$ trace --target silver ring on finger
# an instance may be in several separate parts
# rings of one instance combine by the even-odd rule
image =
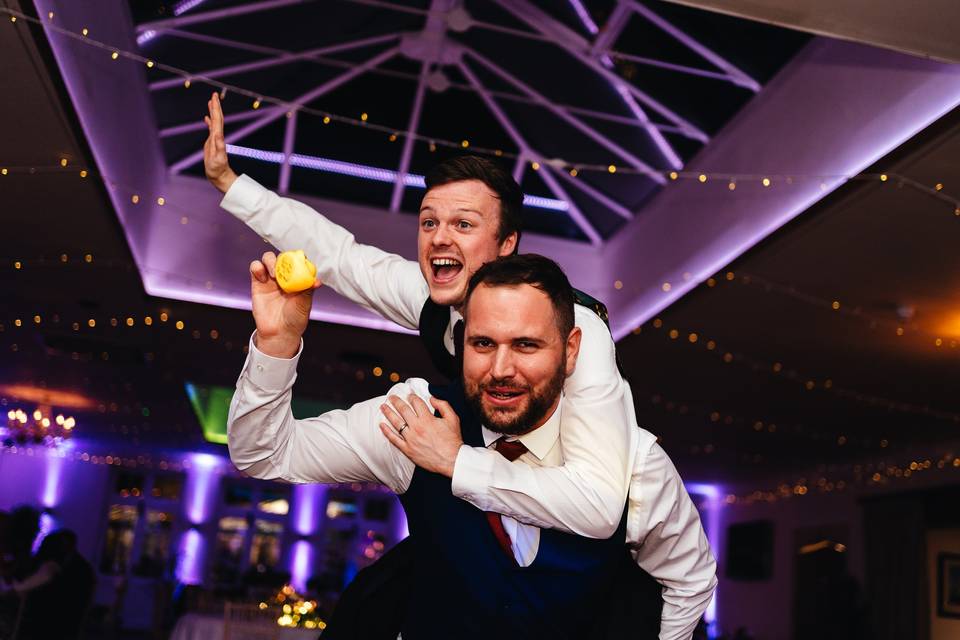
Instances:
[[[404,422],[397,432],[400,437],[403,438],[403,431],[408,428],[408,424]]]

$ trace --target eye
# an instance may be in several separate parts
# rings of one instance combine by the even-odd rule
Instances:
[[[460,229],[469,229],[473,227],[473,224],[466,220],[462,220],[458,221],[457,226]]]
[[[432,219],[425,219],[420,222],[423,229],[431,229],[436,227],[436,221]]]
[[[530,341],[521,341],[516,343],[516,347],[520,350],[524,352],[531,352],[536,350],[540,347],[537,343]]]
[[[492,341],[488,339],[482,338],[478,338],[470,341],[470,343],[474,349],[479,350],[483,350],[492,348],[494,346]]]

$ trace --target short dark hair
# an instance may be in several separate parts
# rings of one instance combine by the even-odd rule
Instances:
[[[520,186],[509,173],[496,163],[488,159],[473,155],[464,155],[448,159],[432,167],[425,176],[426,191],[446,184],[469,180],[478,180],[488,187],[500,201],[500,218],[498,232],[498,242],[502,243],[513,233],[517,233],[517,247],[521,236],[523,196]]]
[[[557,263],[543,256],[536,254],[515,254],[498,258],[483,265],[474,273],[469,282],[464,303],[464,310],[468,307],[470,298],[475,289],[481,285],[494,286],[514,286],[524,284],[532,286],[544,292],[552,303],[561,336],[566,339],[574,327],[574,307],[575,301],[573,289],[567,277]]]

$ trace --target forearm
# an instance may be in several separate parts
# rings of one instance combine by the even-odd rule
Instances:
[[[403,457],[396,454],[384,441],[378,427],[377,408],[384,398],[378,398],[341,410],[330,411],[319,416],[298,420],[294,418],[290,407],[299,351],[292,359],[272,358],[260,352],[251,338],[249,355],[239,378],[228,416],[228,442],[231,459],[240,470],[253,477],[299,483],[380,482],[399,492],[404,491],[409,480]]]
[[[293,199],[281,197],[244,175],[234,181],[220,205],[281,251],[303,249],[310,260],[317,266],[318,276],[324,284],[350,300],[402,326],[412,329],[417,327],[420,311],[428,295],[428,289],[417,264],[371,246],[358,243],[348,230],[334,223],[310,207]]]
[[[639,454],[630,494],[627,539],[638,565],[664,586],[660,640],[688,640],[711,600],[717,583],[716,564],[697,511],[672,463],[659,446],[653,443],[644,459]]]

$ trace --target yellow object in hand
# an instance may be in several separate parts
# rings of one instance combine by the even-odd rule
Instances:
[[[317,270],[315,265],[306,258],[303,250],[281,252],[277,259],[275,267],[275,275],[280,288],[287,293],[298,293],[311,288],[315,282]]]

